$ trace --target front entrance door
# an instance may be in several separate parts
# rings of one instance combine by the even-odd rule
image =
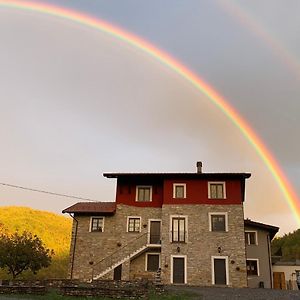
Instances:
[[[113,280],[121,280],[122,272],[122,264],[120,265],[115,268],[114,267],[114,271]]]
[[[178,284],[184,284],[185,282],[185,258],[183,257],[173,257],[173,283]]]
[[[159,221],[151,221],[150,219],[150,231],[149,244],[160,244],[161,242],[161,222]]]
[[[222,258],[214,258],[214,284],[221,285],[225,285],[227,284],[226,269],[226,259]]]

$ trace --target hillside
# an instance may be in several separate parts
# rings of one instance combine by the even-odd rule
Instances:
[[[291,260],[300,259],[300,229],[299,229],[291,233],[287,234],[286,233],[283,237],[275,238],[272,242],[272,255],[282,255],[281,261],[282,260]]]
[[[26,207],[18,207],[11,206],[7,207],[0,207],[0,223],[3,228],[9,232],[15,232],[16,230],[20,232],[27,231],[40,237],[47,247],[54,250],[55,254],[53,258],[52,264],[49,268],[40,270],[36,276],[38,278],[62,278],[67,276],[71,230],[72,222],[71,218],[62,216],[57,214],[44,211],[36,210]],[[33,278],[35,276],[27,272],[19,278]],[[2,269],[0,272],[0,278],[9,278]]]

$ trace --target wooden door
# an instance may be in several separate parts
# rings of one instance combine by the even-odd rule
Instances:
[[[114,271],[113,280],[121,280],[122,274],[122,264],[120,265],[115,268],[114,267]]]
[[[216,285],[225,285],[227,284],[226,271],[226,260],[222,258],[214,258],[214,280]]]
[[[150,221],[150,234],[149,243],[152,244],[160,244],[161,242],[161,222],[159,221]]]
[[[173,283],[178,284],[184,284],[185,282],[185,258],[181,257],[173,257]]]
[[[286,289],[285,273],[283,272],[273,272],[273,277],[274,289]]]

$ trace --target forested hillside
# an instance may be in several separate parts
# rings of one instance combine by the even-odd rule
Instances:
[[[282,255],[282,259],[280,260],[291,260],[300,259],[300,229],[297,230],[291,233],[287,234],[282,237],[278,238],[275,238],[272,242],[272,255]]]
[[[50,267],[39,271],[37,275],[34,275],[28,272],[20,275],[20,278],[62,278],[67,276],[67,272],[69,256],[69,252],[72,222],[71,218],[48,212],[33,209],[25,207],[16,207],[10,206],[8,207],[0,207],[0,222],[2,231],[13,232],[18,231],[21,233],[27,231],[40,237],[47,247],[54,250],[54,254],[52,263]],[[7,278],[11,278],[2,270],[0,270],[0,279]]]

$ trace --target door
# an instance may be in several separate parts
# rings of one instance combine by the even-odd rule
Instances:
[[[122,264],[120,265],[115,268],[114,267],[114,271],[113,280],[121,280],[122,274]]]
[[[274,289],[286,289],[286,285],[285,274],[284,272],[273,272],[273,279],[274,285]]]
[[[184,284],[185,282],[185,258],[183,257],[173,257],[173,283],[176,284]]]
[[[225,285],[227,284],[226,271],[226,259],[220,258],[214,258],[214,284],[219,285]]]
[[[159,221],[150,221],[150,231],[149,244],[161,244],[161,222]]]

